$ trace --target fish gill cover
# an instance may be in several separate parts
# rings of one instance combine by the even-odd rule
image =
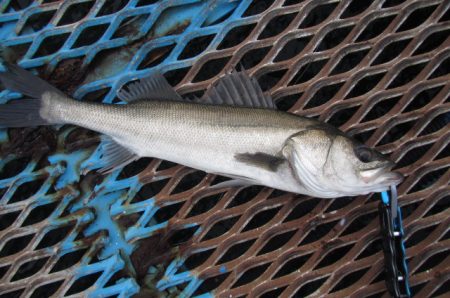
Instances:
[[[398,190],[404,218],[406,245],[412,292],[419,297],[443,294],[449,287],[449,171],[450,14],[449,1],[359,1],[248,1],[175,1],[120,1],[98,0],[52,1],[2,0],[0,4],[0,47],[3,59],[34,71],[65,92],[80,100],[121,103],[115,94],[122,85],[159,71],[184,95],[200,95],[220,75],[232,68],[245,67],[275,99],[279,109],[320,119],[339,127],[361,141],[390,155],[406,178]],[[377,296],[385,293],[382,250],[377,213],[378,195],[322,200],[259,187],[208,189],[221,178],[164,161],[145,158],[104,177],[90,170],[102,154],[98,135],[81,128],[62,126],[3,130],[1,134],[0,193],[0,297],[85,296],[243,297],[247,295],[264,297],[287,296]],[[4,90],[0,92],[0,100],[4,103],[21,95]]]

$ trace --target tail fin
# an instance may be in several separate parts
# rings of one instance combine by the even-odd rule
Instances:
[[[15,100],[9,103],[0,106],[0,127],[4,128],[9,127],[23,127],[45,125],[50,125],[51,123],[42,117],[40,112],[42,103],[42,97],[45,92],[51,92],[65,96],[63,93],[43,80],[16,65],[4,63],[8,71],[0,74],[0,80],[4,87],[10,90],[15,91],[27,96],[34,98],[35,99],[27,99]]]
[[[33,98],[40,99],[45,92],[51,92],[63,95],[65,94],[45,81],[36,76],[20,67],[6,62],[4,62],[5,67],[7,68],[8,72],[0,73],[0,80],[6,89],[18,92],[22,94]]]

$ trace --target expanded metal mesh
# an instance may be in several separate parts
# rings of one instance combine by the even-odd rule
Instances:
[[[32,69],[64,91],[81,100],[116,102],[116,92],[123,84],[160,70],[182,94],[201,94],[220,75],[232,68],[245,67],[275,99],[280,109],[327,121],[392,157],[406,178],[398,190],[404,218],[406,247],[412,292],[419,297],[444,295],[450,286],[449,182],[450,6],[450,1],[360,1],[193,1],[90,1],[0,1],[0,44],[4,59]],[[124,297],[134,295],[247,297],[334,296],[341,297],[386,296],[377,210],[378,195],[322,200],[258,187],[218,190],[209,188],[219,177],[156,159],[142,159],[119,171],[103,177],[90,170],[101,155],[97,134],[78,128],[64,126],[52,128],[11,129],[2,133],[0,187],[0,293],[3,297],[78,296],[83,295]],[[4,90],[0,95],[3,102],[20,96]]]

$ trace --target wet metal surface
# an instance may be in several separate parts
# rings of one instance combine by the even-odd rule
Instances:
[[[420,297],[444,295],[449,287],[450,271],[449,213],[450,69],[450,2],[445,0],[311,1],[280,0],[264,1],[197,1],[193,0],[149,1],[18,1],[2,0],[0,4],[0,48],[3,58],[31,69],[77,99],[117,103],[116,91],[126,83],[160,70],[182,95],[200,94],[222,74],[232,68],[245,67],[274,98],[281,109],[327,121],[391,156],[407,179],[397,188],[403,215],[406,251],[413,295]],[[0,297],[81,296],[138,296],[260,297],[326,296],[339,297],[387,296],[383,270],[383,257],[377,210],[379,195],[321,200],[258,187],[219,190],[209,188],[219,177],[163,161],[145,158],[109,175],[101,176],[94,171],[102,152],[98,136],[83,129],[65,126],[50,128],[17,129],[1,132],[0,193]],[[7,91],[0,91],[1,103],[21,96]]]

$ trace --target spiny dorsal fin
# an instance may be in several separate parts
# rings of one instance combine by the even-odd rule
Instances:
[[[179,94],[172,88],[163,75],[158,73],[151,76],[132,83],[127,87],[128,91],[123,88],[117,94],[120,99],[129,103],[134,101],[141,100],[173,100],[178,101],[182,100]]]
[[[96,171],[103,173],[109,173],[119,168],[123,167],[132,162],[140,158],[135,154],[119,144],[109,137],[104,135],[102,138],[103,154],[101,158],[101,162],[104,166]]]
[[[217,81],[216,85],[209,88],[200,101],[200,102],[218,105],[228,105],[249,107],[258,108],[265,108],[276,109],[275,104],[270,96],[263,93],[256,79],[254,78],[250,78],[245,71],[238,72],[234,71],[222,77]]]

